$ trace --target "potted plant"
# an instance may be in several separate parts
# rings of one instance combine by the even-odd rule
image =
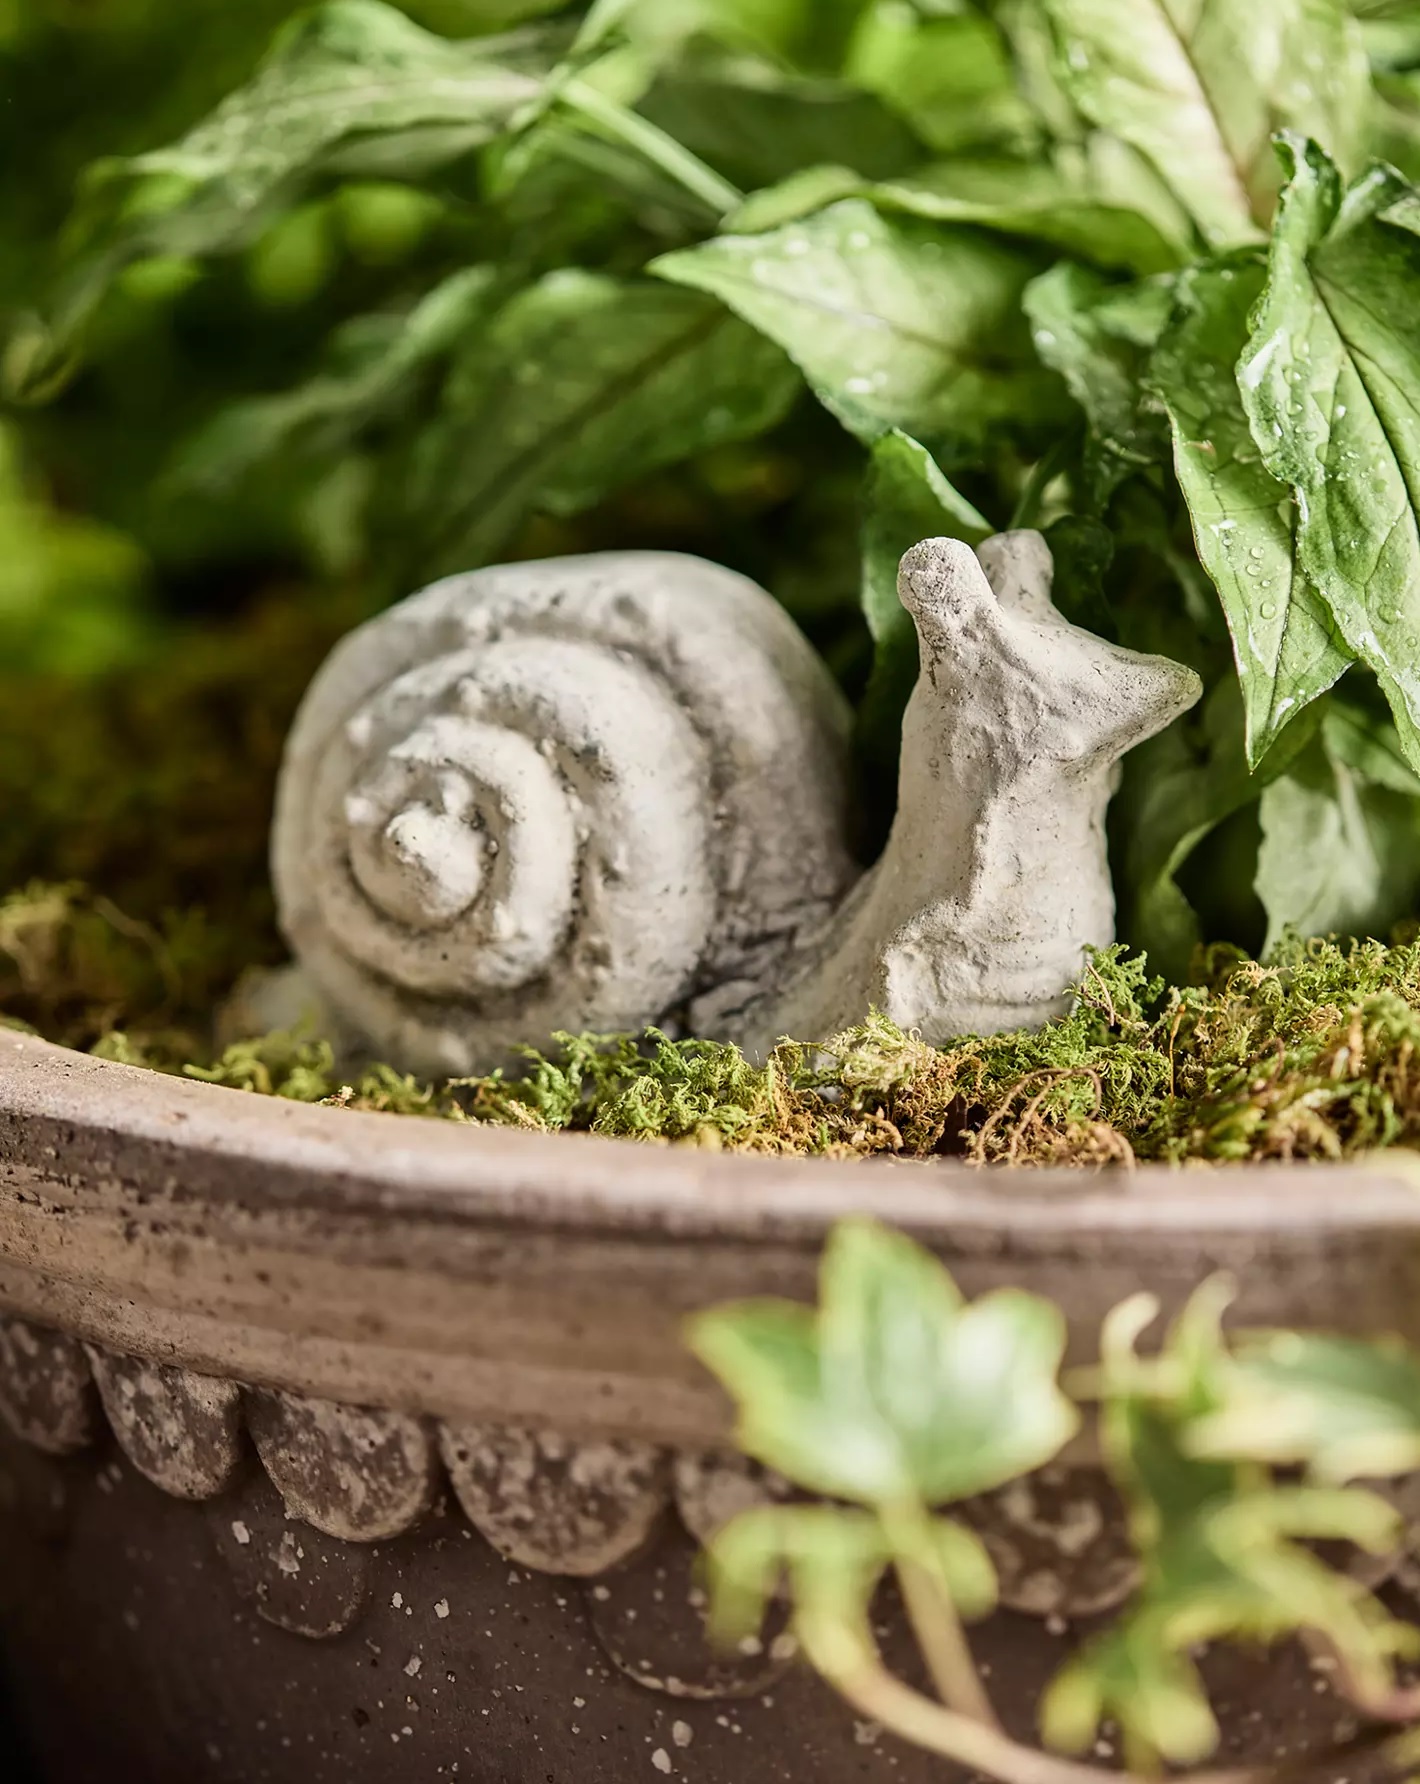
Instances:
[[[1414,631],[1414,22],[1402,6],[1211,7],[1190,22],[1152,0],[953,6],[327,5],[21,18],[2,47],[21,131],[93,93],[13,215],[0,525],[5,529],[0,1091],[0,1611],[13,1697],[44,1778],[702,1779],[940,1775],[944,1759],[1019,1784],[1107,1765],[1407,1762],[1407,1492],[1417,1400],[1413,1363],[1366,1341],[1412,1333],[1417,1013]],[[616,909],[634,970],[693,937],[663,1001],[605,1011],[595,971],[473,1033],[457,997],[421,1029],[319,972],[324,688],[359,665],[382,757],[410,763],[404,697],[438,593],[384,610],[433,578],[472,573],[477,591],[539,588],[537,561],[606,550],[691,552],[703,617],[657,653],[723,692],[712,730],[628,729],[624,661],[604,682],[631,772],[705,758],[716,814],[666,793],[645,843],[736,886],[736,840],[790,835],[814,882],[794,921],[697,928],[666,892]],[[908,884],[918,783],[962,793],[971,741],[937,722],[979,704],[1030,733],[1077,804],[1026,801],[992,756],[963,832],[1016,837],[979,910],[1046,909],[1070,959],[1020,996],[861,1008],[892,975],[848,885]],[[456,920],[511,847],[425,873],[446,817],[400,785],[362,879],[414,932]],[[285,765],[274,877],[287,937],[325,998],[312,1027],[280,966],[265,840],[287,728],[313,676]],[[615,614],[563,563],[558,612],[626,657]],[[48,273],[38,243],[79,163],[99,151]],[[338,781],[339,859],[356,860],[366,811]],[[798,691],[756,731],[755,662]],[[997,966],[1029,927],[971,930]],[[1051,864],[1070,860],[1089,895],[1051,898]],[[1175,1323],[1142,1347],[1141,1291]],[[696,977],[710,935],[740,974]]]

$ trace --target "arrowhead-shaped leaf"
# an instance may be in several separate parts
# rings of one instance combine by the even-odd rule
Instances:
[[[1232,368],[1247,341],[1248,315],[1263,285],[1263,269],[1252,259],[1236,258],[1198,268],[1180,282],[1180,314],[1154,353],[1147,376],[1170,416],[1175,468],[1188,505],[1198,554],[1217,587],[1229,627],[1243,697],[1249,765],[1255,767],[1290,719],[1333,684],[1353,659],[1320,592],[1298,560],[1298,509],[1287,486],[1272,475],[1259,452]]]
[[[1290,174],[1274,229],[1266,278],[1238,370],[1242,397],[1264,466],[1296,496],[1295,555],[1299,570],[1320,592],[1348,649],[1375,671],[1390,701],[1406,754],[1420,767],[1420,406],[1420,237],[1386,213],[1409,202],[1411,190],[1390,170],[1376,169],[1345,191],[1333,162],[1314,144],[1290,140],[1281,146]]]

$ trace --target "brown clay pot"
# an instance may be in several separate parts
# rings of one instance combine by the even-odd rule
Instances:
[[[866,1208],[931,1245],[970,1295],[1010,1282],[1055,1298],[1067,1312],[1075,1357],[1092,1356],[1102,1314],[1141,1286],[1173,1308],[1206,1273],[1234,1270],[1246,1320],[1420,1336],[1420,1196],[1401,1165],[1087,1174],[975,1172],[958,1165],[770,1161],[577,1138],[547,1138],[286,1104],[101,1063],[19,1036],[1,1037],[0,1060],[0,1634],[13,1707],[43,1784],[406,1784],[449,1777],[482,1784],[773,1784],[926,1783],[949,1770],[855,1718],[800,1666],[782,1629],[728,1657],[704,1643],[696,1542],[733,1510],[781,1489],[726,1448],[727,1405],[679,1340],[686,1312],[744,1293],[812,1296],[818,1250],[835,1217]],[[1039,1689],[1078,1637],[1129,1593],[1132,1572],[1117,1506],[1085,1446],[1045,1472],[965,1508],[997,1557],[1006,1605],[973,1638],[1006,1721],[1025,1733]],[[1231,1752],[1265,1755],[1344,1734],[1348,1712],[1297,1652],[1220,1654],[1209,1661]],[[886,1653],[910,1674],[912,1649],[886,1596],[879,1620]],[[1409,1564],[1397,1557],[1389,1590],[1409,1594]]]

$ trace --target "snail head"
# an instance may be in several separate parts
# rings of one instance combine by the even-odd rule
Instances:
[[[917,626],[923,671],[918,691],[930,705],[952,708],[957,721],[970,716],[982,726],[1013,737],[1022,755],[1097,766],[1111,764],[1136,744],[1166,727],[1200,698],[1202,686],[1195,672],[1165,657],[1136,652],[1107,641],[1065,619],[1051,600],[1053,565],[1049,549],[1039,532],[1023,530],[993,536],[976,551],[958,539],[932,538],[913,546],[901,560],[897,590]]]

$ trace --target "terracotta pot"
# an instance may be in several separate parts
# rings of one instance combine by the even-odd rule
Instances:
[[[810,1296],[823,1234],[847,1210],[871,1209],[932,1245],[971,1295],[1010,1282],[1053,1296],[1067,1311],[1075,1356],[1092,1355],[1102,1314],[1141,1285],[1173,1307],[1209,1271],[1235,1270],[1245,1319],[1420,1336],[1420,1197],[1401,1165],[1116,1174],[979,1173],[951,1164],[787,1162],[490,1131],[287,1104],[143,1073],[5,1035],[0,1070],[0,1616],[12,1698],[44,1784],[395,1784],[449,1777],[489,1784],[618,1784],[670,1775],[703,1784],[845,1784],[878,1777],[924,1784],[945,1771],[854,1718],[800,1667],[782,1634],[728,1658],[707,1649],[701,1630],[694,1541],[736,1507],[781,1489],[726,1450],[727,1406],[679,1340],[689,1310],[746,1292]],[[1007,1607],[976,1634],[1006,1720],[1027,1730],[1036,1694],[1073,1639],[1127,1595],[1132,1575],[1118,1512],[1085,1447],[1049,1471],[966,1508],[997,1556]],[[1346,1711],[1297,1653],[1219,1655],[1214,1675],[1232,1751],[1269,1752],[1335,1737]],[[910,1668],[910,1647],[886,1598],[881,1622],[888,1656]],[[1391,1591],[1409,1592],[1408,1565],[1397,1558]]]

